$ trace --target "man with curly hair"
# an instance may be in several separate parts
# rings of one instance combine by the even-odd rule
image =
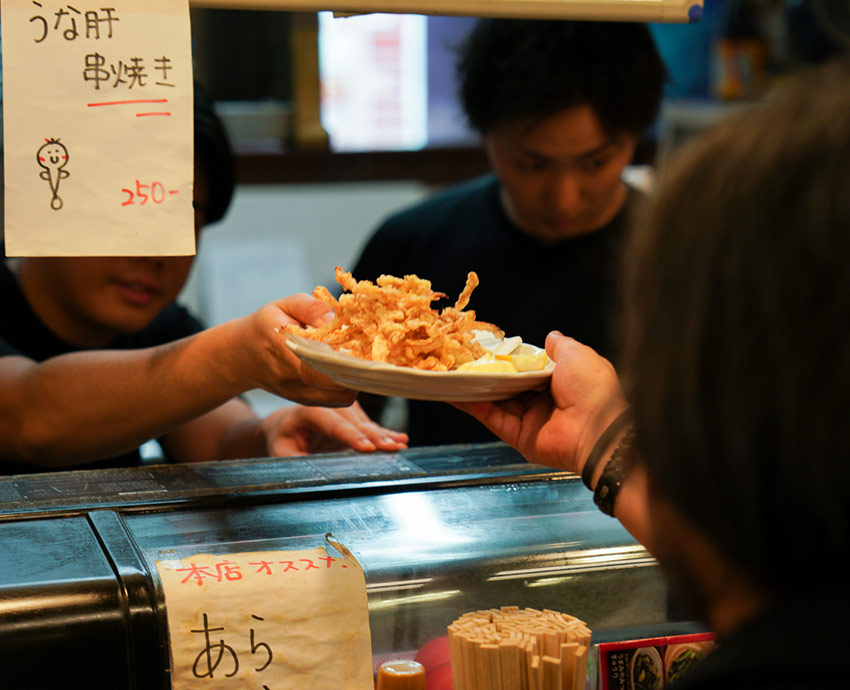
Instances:
[[[617,254],[626,234],[627,216],[642,195],[622,180],[624,169],[632,161],[638,142],[657,116],[667,72],[647,26],[637,23],[589,22],[491,19],[478,22],[461,49],[458,64],[460,98],[469,123],[480,133],[493,173],[445,190],[385,221],[368,242],[353,270],[354,278],[374,280],[381,272],[400,276],[413,273],[430,280],[437,291],[457,295],[470,269],[479,273],[480,283],[470,305],[479,318],[540,346],[549,330],[556,327],[612,357]],[[408,431],[413,445],[495,440],[490,433],[444,403],[410,401]]]

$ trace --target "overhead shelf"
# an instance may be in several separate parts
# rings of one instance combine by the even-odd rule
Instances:
[[[395,13],[461,16],[560,19],[640,21],[653,22],[695,22],[702,18],[703,0],[190,0],[191,6],[226,9],[279,10],[304,12],[331,11],[342,13]]]

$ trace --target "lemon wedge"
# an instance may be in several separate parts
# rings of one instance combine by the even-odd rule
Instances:
[[[495,373],[517,373],[517,369],[511,361],[505,359],[501,356],[495,356],[488,351],[484,356],[474,361],[458,366],[456,371],[469,371]]]
[[[544,369],[548,361],[547,353],[543,350],[532,354],[527,353],[507,355],[495,355],[496,360],[510,361],[517,372],[532,371],[536,371]]]

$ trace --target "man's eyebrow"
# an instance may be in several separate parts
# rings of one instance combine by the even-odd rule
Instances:
[[[574,159],[581,161],[593,158],[599,155],[606,153],[611,149],[615,147],[617,142],[614,140],[607,140],[599,146],[578,155]],[[551,159],[551,156],[529,149],[522,147],[518,148],[519,153],[527,157],[545,161]]]
[[[517,150],[519,154],[527,157],[536,159],[541,160],[549,160],[550,157],[546,155],[533,150],[524,148],[520,146]]]
[[[614,148],[617,142],[613,140],[608,140],[596,148],[595,148],[582,154],[577,157],[580,160],[586,160],[608,152],[608,150]]]

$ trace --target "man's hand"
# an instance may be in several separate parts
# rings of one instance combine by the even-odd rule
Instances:
[[[249,316],[229,322],[242,333],[242,345],[239,352],[232,354],[236,359],[234,363],[239,371],[245,371],[251,383],[246,389],[256,387],[305,405],[318,405],[332,407],[347,407],[354,402],[357,393],[335,383],[329,378],[302,362],[285,344],[286,336],[284,328],[288,325],[322,325],[332,318],[333,314],[324,303],[307,294],[297,294],[268,304]]]
[[[505,442],[514,447],[529,461],[579,473],[596,440],[614,417],[626,407],[613,366],[593,350],[555,331],[546,338],[547,354],[556,364],[549,389],[543,392],[527,393],[509,400],[492,403],[460,403],[455,406],[472,415]]]
[[[359,452],[386,451],[396,451],[407,447],[408,436],[385,428],[371,421],[356,402],[351,406],[343,408],[334,408],[294,406],[282,408],[271,414],[262,421],[262,428],[266,441],[268,455],[275,457],[296,456],[319,452],[329,452],[350,448]]]

